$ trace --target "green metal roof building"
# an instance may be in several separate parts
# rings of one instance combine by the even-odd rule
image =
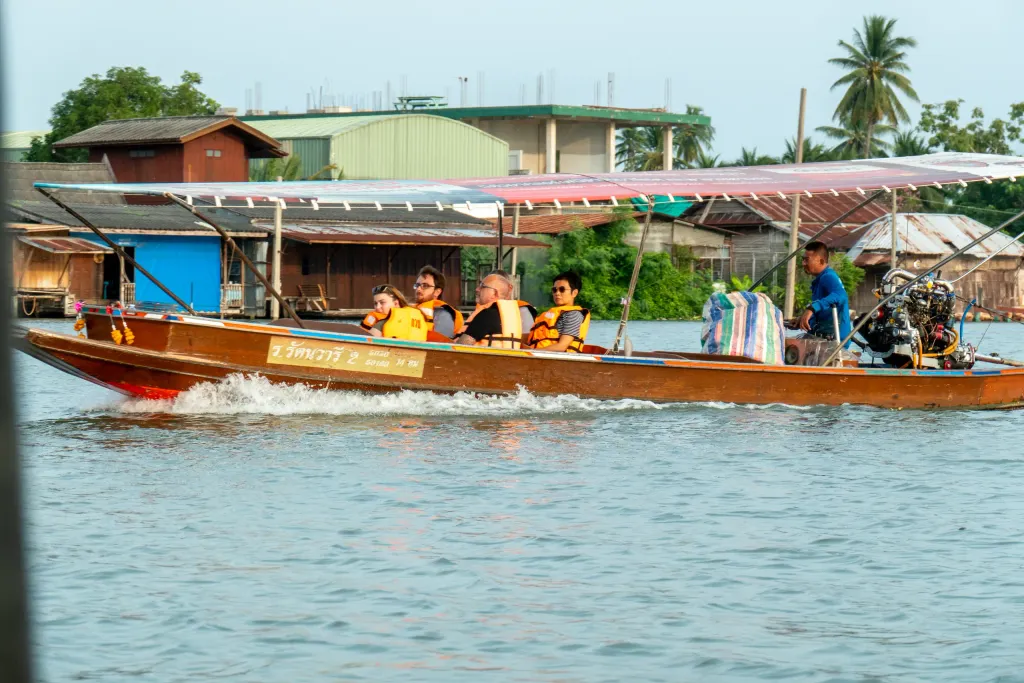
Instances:
[[[508,147],[508,163],[500,172],[480,175],[503,175],[507,173],[591,173],[612,172],[616,169],[615,150],[617,130],[632,127],[661,127],[670,141],[675,130],[684,127],[709,126],[712,120],[707,116],[675,113],[659,109],[637,109],[593,106],[541,105],[477,107],[429,107],[430,118],[445,118],[464,123],[506,142]],[[303,114],[240,117],[246,121],[280,140],[287,137],[270,128],[262,128],[276,120],[334,122],[366,118],[364,113],[311,113]],[[408,111],[373,112],[372,118],[405,117]],[[662,160],[666,168],[671,168],[671,153]]]
[[[440,116],[423,114],[327,116],[299,115],[244,117],[245,122],[281,142],[286,151],[299,157],[301,162],[300,178],[307,178],[333,165],[330,176],[336,178],[340,170],[346,179],[440,179],[503,175],[507,173],[508,143],[466,123]]]
[[[31,147],[32,138],[45,136],[49,131],[19,131],[17,132],[8,132],[0,134],[0,161],[22,161],[23,156]]]

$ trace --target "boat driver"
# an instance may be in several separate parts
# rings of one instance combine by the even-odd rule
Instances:
[[[805,244],[802,265],[805,272],[813,277],[811,284],[812,300],[797,322],[799,328],[815,336],[831,339],[835,337],[832,310],[834,307],[838,315],[840,337],[845,338],[851,332],[851,326],[848,297],[843,284],[837,273],[829,264],[830,251],[826,244],[819,241],[813,241]]]
[[[446,285],[446,278],[437,268],[427,265],[420,270],[413,286],[415,301],[415,307],[421,311],[428,324],[428,331],[434,331],[450,340],[456,336],[456,331],[462,328],[464,322],[462,313],[441,299]]]
[[[427,339],[427,322],[420,310],[414,307],[410,307],[401,291],[389,284],[373,287],[374,309],[365,316],[360,325],[372,336],[423,341]]]
[[[536,318],[527,340],[527,345],[533,348],[553,351],[582,352],[585,338],[590,324],[590,311],[574,304],[582,286],[581,277],[571,270],[555,276],[551,292],[555,306]]]
[[[480,345],[511,349],[521,348],[524,334],[532,328],[537,310],[527,302],[514,300],[513,295],[514,288],[510,276],[503,271],[499,270],[486,275],[476,288],[477,308],[467,320],[456,342],[461,344]]]

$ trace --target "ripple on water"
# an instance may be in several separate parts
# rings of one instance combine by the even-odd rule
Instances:
[[[485,680],[934,681],[1017,680],[1024,669],[1024,604],[1020,434],[1024,413],[894,412],[851,407],[793,409],[716,404],[661,406],[641,401],[603,402],[520,393],[507,397],[334,394],[239,377],[163,402],[114,400],[100,388],[67,380],[34,361],[21,359],[25,480],[36,628],[42,679],[291,681],[313,679],[463,681]],[[665,346],[694,327],[654,323],[630,328],[637,337],[667,329]],[[985,344],[998,340],[1013,356],[1012,338],[994,326]]]

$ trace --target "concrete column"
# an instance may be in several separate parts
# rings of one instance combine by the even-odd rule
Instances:
[[[663,170],[672,170],[673,166],[674,153],[673,146],[673,129],[671,125],[663,127]]]
[[[557,151],[556,136],[556,121],[553,117],[546,120],[546,133],[545,138],[546,142],[545,163],[545,173],[556,173],[556,155]]]
[[[616,162],[616,127],[614,122],[607,123],[606,140],[606,172],[611,173],[615,172]]]

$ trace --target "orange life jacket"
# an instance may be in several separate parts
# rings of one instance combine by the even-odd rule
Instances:
[[[422,313],[419,309],[411,307],[395,307],[386,315],[379,314],[374,311],[369,312],[362,321],[361,326],[368,330],[378,323],[383,322],[381,330],[383,337],[421,341],[425,341],[427,337],[427,323]]]
[[[447,310],[452,316],[454,320],[454,330],[457,334],[459,330],[464,326],[464,321],[462,313],[450,305],[440,300],[431,300],[415,306],[421,311],[428,325],[428,331],[434,331],[434,308],[441,308]]]
[[[496,306],[500,316],[501,328],[500,332],[496,334],[490,334],[481,339],[476,341],[475,345],[507,349],[521,349],[523,330],[520,309],[520,302],[511,300],[497,300],[485,306],[480,307],[470,316],[470,320],[483,310]]]
[[[493,302],[490,304],[483,305],[477,304],[474,311],[465,320],[462,326],[456,328],[456,337],[464,333],[468,327],[469,324],[481,310],[487,308],[497,302]],[[536,310],[529,302],[521,300],[516,300],[515,302],[518,308],[527,308],[533,317],[536,317]]]
[[[527,340],[527,345],[533,348],[542,349],[553,345],[557,343],[561,335],[557,328],[557,323],[562,314],[569,311],[579,311],[583,313],[584,319],[580,327],[579,336],[575,337],[566,350],[568,352],[582,352],[585,338],[589,328],[590,318],[590,310],[575,306],[557,306],[550,309],[537,318]]]

